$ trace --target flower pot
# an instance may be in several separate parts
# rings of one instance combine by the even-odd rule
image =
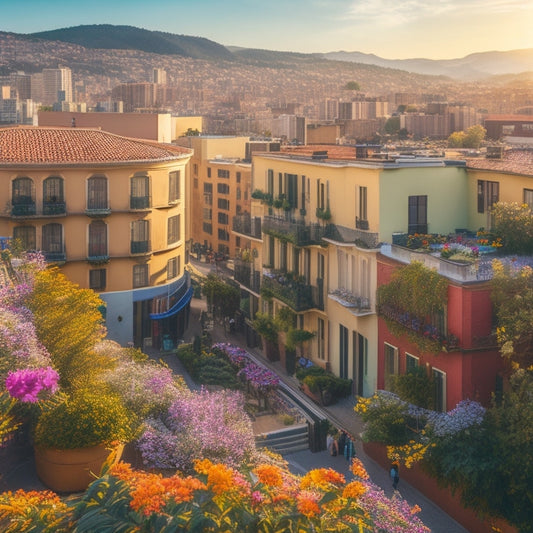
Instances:
[[[49,488],[57,492],[67,493],[84,491],[88,486],[100,473],[104,463],[113,452],[114,456],[112,460],[113,464],[119,461],[124,447],[123,445],[113,446],[98,445],[93,447],[73,449],[56,449],[34,447],[36,469],[39,479]]]

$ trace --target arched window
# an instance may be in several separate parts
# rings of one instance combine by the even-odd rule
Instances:
[[[93,176],[88,179],[87,198],[87,209],[92,210],[108,209],[108,203],[107,180],[106,176]]]
[[[60,214],[65,213],[64,186],[64,181],[61,177],[51,176],[44,180],[43,185],[43,214],[47,215]]]
[[[36,211],[35,210],[34,187],[33,180],[27,177],[18,177],[12,181],[12,215],[34,215]]]
[[[90,223],[89,228],[88,257],[104,257],[108,255],[107,234],[107,225],[101,220],[95,220]]]
[[[17,226],[13,228],[13,239],[19,241],[22,247],[25,251],[36,250],[36,228],[33,226]]]
[[[137,173],[131,178],[130,205],[130,209],[142,209],[150,207],[149,184],[149,176],[145,173]]]

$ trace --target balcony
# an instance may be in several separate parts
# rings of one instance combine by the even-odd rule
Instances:
[[[95,255],[89,255],[86,260],[90,264],[94,266],[96,266],[108,263],[110,258],[109,255],[105,254],[98,255],[94,254]]]
[[[43,202],[42,214],[45,216],[49,216],[66,215],[66,202]]]
[[[88,207],[85,211],[85,214],[90,217],[93,218],[100,218],[109,216],[111,213],[111,209],[108,207],[101,207],[96,206],[92,207]]]
[[[133,210],[145,210],[150,208],[151,202],[150,196],[137,196],[133,197],[134,196],[130,197],[130,209]]]
[[[343,244],[353,244],[359,248],[372,249],[376,249],[379,245],[379,234],[374,232],[369,232],[359,226],[364,225],[365,222],[368,229],[368,221],[356,220],[356,229],[334,224],[328,224],[325,230],[324,239],[334,244],[338,243]]]
[[[63,252],[52,252],[42,251],[43,254],[46,261],[46,262],[51,263],[64,263],[66,260],[66,254],[63,250]]]
[[[241,260],[242,259],[234,259],[234,280],[250,290],[258,294],[260,292],[261,280],[261,272],[253,269],[253,263]]]
[[[355,315],[365,315],[372,314],[370,298],[362,297],[342,288],[338,288],[328,293],[328,298],[335,301],[345,307],[351,310]]]
[[[133,254],[146,254],[150,252],[150,244],[148,240],[143,240],[145,241],[131,241],[130,246],[130,253]]]
[[[317,286],[313,286],[305,282],[301,277],[290,272],[283,272],[265,269],[263,273],[262,284],[262,288],[269,290],[274,297],[282,301],[297,312],[313,309],[324,310],[323,285],[323,279],[317,278]]]
[[[29,203],[18,203],[12,205],[11,215],[16,217],[20,217],[35,216],[36,214],[36,206],[34,201]]]
[[[232,231],[246,236],[252,238],[256,239],[261,240],[262,234],[261,217],[251,217],[251,215],[247,213],[239,215],[234,216],[232,220]]]
[[[307,246],[315,244],[320,244],[325,232],[325,226],[318,224],[306,224],[301,221],[296,221],[293,219],[287,219],[283,217],[271,216],[265,216],[263,220],[263,232],[285,241],[291,242],[296,246]]]

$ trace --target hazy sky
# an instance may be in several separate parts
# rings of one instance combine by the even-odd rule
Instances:
[[[87,2],[56,0],[0,0],[0,30],[27,33],[86,24],[104,24],[127,25],[179,34],[205,37],[221,44],[264,49],[302,52],[357,51],[376,54],[389,59],[421,57],[441,59],[462,57],[470,53],[493,50],[503,51],[533,47],[533,0],[165,0],[94,0]]]

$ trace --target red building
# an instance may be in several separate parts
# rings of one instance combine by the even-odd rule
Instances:
[[[441,350],[430,352],[421,350],[420,343],[411,342],[418,332],[410,331],[411,335],[394,335],[387,326],[387,321],[380,315],[378,322],[378,389],[388,389],[388,377],[392,374],[404,374],[412,366],[423,366],[433,378],[435,390],[435,402],[437,410],[446,411],[454,408],[458,402],[464,399],[476,400],[487,406],[490,402],[492,393],[500,387],[505,364],[500,354],[493,331],[493,316],[489,282],[487,273],[472,270],[471,265],[455,265],[432,256],[427,256],[426,265],[435,269],[448,280],[447,292],[448,300],[439,325],[441,339],[448,342],[447,351]],[[392,273],[407,262],[413,254],[406,253],[404,248],[393,246],[383,248],[377,259],[377,287],[390,282]],[[427,254],[418,254],[422,257]]]

